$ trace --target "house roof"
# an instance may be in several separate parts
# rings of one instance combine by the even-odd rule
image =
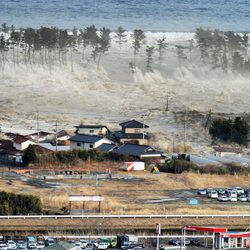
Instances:
[[[126,143],[116,148],[112,151],[119,154],[123,154],[138,157],[154,155],[158,155],[161,156],[162,152],[157,151],[151,147],[146,145],[142,145],[129,143]]]
[[[134,120],[132,120],[118,124],[124,128],[149,128],[149,126],[133,119]]]
[[[241,148],[224,147],[217,146],[219,147],[213,147],[215,151],[220,152],[237,153],[241,153],[243,152]]]
[[[124,138],[131,139],[143,139],[143,133],[125,133],[121,131],[114,131],[116,132],[112,132],[112,136],[113,136],[120,139]],[[144,134],[144,139],[148,139],[148,135]]]
[[[93,135],[77,134],[69,139],[71,140],[69,141],[81,142],[90,143],[94,143],[102,139],[103,139],[103,137],[94,135]]]
[[[113,144],[104,143],[102,144],[98,147],[95,149],[106,152],[112,151],[112,148],[113,150],[116,146],[117,145]]]
[[[19,135],[17,135],[14,140],[14,141],[16,144],[20,144],[25,142],[28,141],[33,141],[25,136]]]
[[[58,241],[60,242],[55,243],[50,246],[45,247],[44,249],[53,250],[58,250],[58,249],[62,250],[66,250],[75,249],[75,246],[67,242],[63,241]]]
[[[51,151],[56,151],[56,146],[55,146],[50,143],[40,143],[39,145],[42,147]],[[64,146],[58,145],[57,147],[57,151],[68,151],[70,150],[70,146]]]
[[[51,150],[41,146],[42,145],[33,145],[33,147],[36,153],[39,154],[46,154],[51,153],[54,151],[52,150]]]
[[[75,126],[77,128],[101,128],[103,127],[108,128],[104,125],[87,125],[81,124],[83,125]]]

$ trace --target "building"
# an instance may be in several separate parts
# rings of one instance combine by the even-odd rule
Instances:
[[[215,156],[223,157],[228,156],[241,156],[243,152],[241,148],[225,147],[217,146],[219,147],[213,147],[213,148],[215,152]]]
[[[75,133],[78,134],[97,135],[100,136],[105,136],[110,132],[108,128],[106,126],[102,125],[79,125],[81,126],[76,126],[77,129]]]
[[[149,127],[149,126],[143,123],[139,122],[135,120],[132,120],[118,124],[121,126],[121,130],[119,131],[112,132],[110,135],[110,138],[121,144],[126,143],[131,143],[144,145],[148,145],[148,135],[146,131]]]
[[[13,141],[9,140],[0,140],[0,160],[5,162],[5,161],[9,162],[7,161],[22,163],[22,160],[23,152],[13,147]]]
[[[125,144],[119,146],[115,148],[113,148],[112,152],[114,152],[118,154],[127,155],[142,160],[151,160],[160,161],[162,158],[162,152],[158,151],[147,145],[142,145],[129,143],[125,143]]]
[[[17,150],[23,151],[24,150],[27,148],[28,148],[29,145],[32,145],[37,144],[35,142],[27,137],[19,135],[17,135],[14,140],[13,143],[13,147]]]
[[[105,143],[106,144],[111,144],[112,142],[112,141],[108,139],[101,136],[92,135],[76,134],[76,135],[70,138],[70,149],[86,150],[98,148],[101,145]]]

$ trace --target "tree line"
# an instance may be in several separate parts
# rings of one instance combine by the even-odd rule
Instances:
[[[41,214],[42,212],[42,205],[41,201],[38,197],[31,195],[16,194],[14,193],[2,191],[0,193],[0,215],[20,215],[37,214]]]
[[[107,161],[118,162],[135,161],[135,158],[127,155],[118,154],[113,152],[105,152],[99,151],[95,149],[85,150],[74,150],[54,152],[47,154],[37,154],[37,153],[32,145],[28,145],[30,146],[25,150],[23,158],[24,163],[28,164],[31,163],[39,163],[44,164],[51,163],[51,164],[55,163],[72,164],[76,164],[80,162],[78,161],[95,161],[100,162]]]
[[[111,38],[111,29],[104,27],[99,29],[94,25],[81,29],[73,28],[72,30],[60,29],[56,27],[42,27],[35,29],[30,27],[17,29],[4,23],[2,26],[1,31],[10,35],[7,37],[2,34],[0,38],[0,62],[3,68],[6,61],[13,60],[14,67],[18,64],[22,62],[32,67],[33,64],[48,65],[50,72],[54,63],[65,64],[70,63],[71,71],[74,71],[74,66],[73,57],[80,54],[81,60],[90,60],[86,58],[87,51],[98,70],[99,69],[102,57],[108,53],[110,49],[112,39],[118,44],[120,49],[128,40],[128,35],[132,39],[131,52],[131,60],[128,65],[132,72],[136,72],[138,54],[144,52],[145,58],[145,70],[151,73],[154,69],[154,64],[162,62],[164,58],[168,59],[167,48],[169,53],[174,49],[175,54],[180,64],[192,62],[198,51],[200,60],[203,64],[210,65],[212,69],[220,69],[226,72],[230,70],[242,73],[247,73],[250,68],[250,60],[247,54],[249,43],[249,38],[246,33],[242,34],[235,33],[231,31],[225,32],[218,30],[212,30],[200,28],[196,29],[195,38],[188,41],[187,45],[179,44],[170,45],[164,36],[156,40],[153,45],[146,45],[147,40],[145,32],[140,29],[135,29],[130,36],[123,27],[119,26],[115,32],[115,37]],[[7,58],[7,54],[12,49],[12,58]]]
[[[220,139],[225,142],[229,142],[231,143],[233,142],[246,146],[248,145],[249,127],[248,123],[243,119],[240,117],[236,117],[234,120],[230,119],[217,119],[213,120],[211,126],[209,130],[209,132],[213,138],[217,138]]]

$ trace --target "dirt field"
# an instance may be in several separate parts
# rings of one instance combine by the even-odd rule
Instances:
[[[33,194],[37,195],[42,199],[43,205],[45,210],[58,211],[64,206],[68,207],[68,195],[94,195],[98,194],[104,196],[104,201],[102,204],[102,213],[125,214],[152,214],[156,213],[181,214],[230,214],[235,213],[239,214],[246,213],[250,213],[250,202],[222,203],[201,198],[196,195],[196,189],[201,188],[231,187],[236,186],[246,187],[250,188],[250,181],[248,176],[227,176],[201,175],[190,173],[186,173],[179,175],[168,174],[162,173],[158,175],[151,174],[147,172],[135,173],[128,173],[120,172],[120,178],[104,179],[83,179],[45,180],[37,180],[30,176],[22,176],[22,178],[14,176],[5,176],[0,179],[0,190],[10,191],[25,194]],[[85,213],[94,213],[95,208],[98,208],[97,204],[87,203]],[[193,206],[188,204],[191,198],[197,198],[200,204]],[[73,207],[73,212],[79,213],[82,205],[76,203]]]

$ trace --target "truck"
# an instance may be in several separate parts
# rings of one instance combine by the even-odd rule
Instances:
[[[127,171],[141,171],[145,170],[145,162],[124,162],[124,165],[122,166],[122,170]]]

